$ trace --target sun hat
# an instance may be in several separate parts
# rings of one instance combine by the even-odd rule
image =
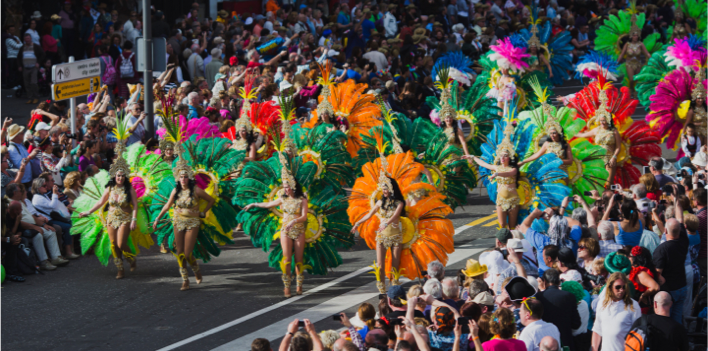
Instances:
[[[524,253],[526,250],[523,243],[521,239],[517,239],[513,238],[509,239],[507,243],[507,247],[508,249],[518,253]]]
[[[462,271],[464,275],[471,278],[472,277],[478,276],[484,274],[488,269],[486,265],[481,265],[478,260],[472,259],[468,259],[466,265],[465,269],[463,270]]]
[[[8,139],[12,139],[16,137],[16,136],[21,133],[26,129],[24,128],[26,127],[15,124],[14,124],[9,127],[7,132],[8,134]]]
[[[605,257],[604,264],[606,270],[611,274],[617,272],[621,272],[628,275],[631,270],[631,262],[626,256],[618,254],[617,252],[613,252]]]

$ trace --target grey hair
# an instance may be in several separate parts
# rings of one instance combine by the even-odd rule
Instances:
[[[580,222],[581,226],[586,226],[588,225],[587,216],[587,212],[584,208],[578,207],[573,210],[571,217],[579,222]]]
[[[429,262],[427,266],[427,271],[429,276],[438,280],[439,281],[443,279],[445,275],[444,268],[444,267],[440,261],[436,260]]]
[[[187,97],[188,97],[188,102],[190,102],[194,99],[199,97],[199,93],[197,92],[193,92],[189,93]]]
[[[32,193],[36,194],[40,194],[39,189],[40,188],[45,185],[46,182],[44,178],[43,177],[39,177],[33,180],[31,190],[32,188]]]
[[[442,280],[442,289],[444,296],[445,296],[452,299],[453,298],[457,298],[459,295],[459,286],[456,279],[455,279],[448,277]]]
[[[632,188],[632,192],[638,199],[642,199],[646,197],[647,195],[647,191],[646,186],[642,183],[636,183]]]
[[[479,279],[476,279],[471,281],[469,286],[468,289],[469,297],[470,299],[474,299],[478,294],[483,292],[489,290],[489,287],[487,283],[483,280]]]
[[[440,281],[434,278],[430,278],[425,284],[424,283],[423,290],[425,293],[430,295],[437,299],[441,298],[442,296],[442,287]]]
[[[53,136],[61,132],[61,127],[57,125],[56,125],[49,130],[49,135],[52,136]]]
[[[246,54],[246,58],[249,62],[251,60],[253,56],[256,52],[256,50],[254,49],[249,50]]]
[[[665,220],[667,221],[672,218],[675,218],[675,209],[673,205],[670,205],[665,209],[664,214]]]
[[[340,334],[333,330],[325,330],[320,333],[319,336],[322,342],[326,348],[332,348],[334,344],[340,336],[338,335]]]
[[[597,230],[599,237],[603,240],[610,240],[614,239],[614,227],[611,222],[604,220],[598,224]]]

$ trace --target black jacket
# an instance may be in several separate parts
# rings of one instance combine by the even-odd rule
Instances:
[[[555,325],[560,330],[561,342],[562,346],[569,346],[571,351],[575,351],[576,348],[573,342],[572,329],[578,329],[581,325],[581,321],[574,295],[569,292],[560,290],[558,286],[550,286],[545,291],[539,292],[535,298],[543,303],[544,310],[542,319],[547,322]]]

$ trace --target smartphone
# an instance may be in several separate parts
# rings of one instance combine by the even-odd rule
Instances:
[[[643,173],[646,174],[651,173],[650,168],[649,166],[643,166]]]
[[[701,180],[705,179],[705,174],[703,173],[699,173],[698,175],[698,179]]]
[[[299,321],[298,323],[298,327],[302,328],[303,327],[305,326],[305,322],[303,321]]]
[[[470,333],[469,324],[469,319],[466,317],[461,317],[457,319],[458,326],[459,325],[460,325],[462,330],[461,329],[462,334],[468,334]]]
[[[614,200],[617,204],[617,202],[621,202],[623,199],[623,195],[621,194],[615,194],[614,196]]]
[[[333,315],[332,319],[335,321],[341,321],[342,319],[342,318],[341,314],[337,314]]]
[[[583,194],[585,196],[592,196],[592,192],[590,191],[584,191]]]
[[[621,186],[619,185],[611,185],[610,190],[615,191],[621,190]]]

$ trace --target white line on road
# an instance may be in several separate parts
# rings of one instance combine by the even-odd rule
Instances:
[[[233,340],[212,350],[213,351],[242,350],[249,350],[251,342],[256,338],[266,338],[272,341],[282,337],[289,323],[296,318],[300,320],[309,319],[313,324],[333,315],[358,305],[370,299],[374,298],[378,295],[378,291],[375,286],[375,280],[369,283],[301,312],[271,324],[261,329]],[[451,265],[464,260],[494,245],[493,239],[488,239],[476,240],[471,244],[458,247],[454,253],[449,256],[447,265]],[[463,247],[475,246],[475,248],[467,249]]]
[[[162,348],[156,351],[170,351],[206,337],[222,331],[274,310],[283,307],[299,300],[307,296],[331,287],[339,283],[353,278],[371,270],[371,267],[363,267],[363,268],[309,290],[303,292],[303,295],[295,296],[271,306],[265,308],[254,312],[214,328]],[[455,230],[454,235],[457,235],[463,231],[472,227],[469,225],[463,225]],[[457,251],[449,257],[451,258],[455,255]]]

